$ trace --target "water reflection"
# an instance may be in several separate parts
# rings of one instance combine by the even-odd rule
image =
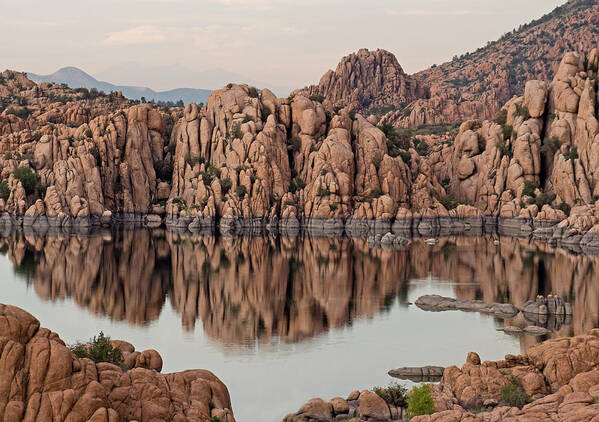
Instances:
[[[464,299],[480,299],[490,302],[510,302],[519,306],[538,295],[557,294],[572,302],[574,314],[571,325],[562,325],[554,335],[580,334],[598,326],[599,280],[596,276],[599,263],[597,256],[578,256],[524,239],[505,238],[453,238],[443,239],[434,247],[417,240],[404,250],[372,250],[362,239],[284,238],[221,238],[181,235],[163,231],[116,231],[99,236],[35,237],[16,234],[0,240],[0,251],[9,257],[17,274],[33,286],[37,295],[44,300],[57,301],[69,298],[91,312],[133,324],[145,324],[158,318],[167,300],[180,316],[183,327],[191,331],[199,321],[206,335],[224,344],[254,345],[256,341],[266,343],[277,337],[291,343],[314,337],[331,329],[345,327],[358,318],[370,318],[385,311],[396,302],[406,303],[412,280],[431,276],[450,284],[456,297]],[[540,339],[523,335],[520,342],[523,349]],[[500,325],[527,324],[520,315],[515,321],[496,321]]]

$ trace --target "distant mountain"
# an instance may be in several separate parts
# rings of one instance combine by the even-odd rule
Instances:
[[[125,97],[132,99],[139,100],[143,97],[149,101],[169,101],[176,102],[180,100],[187,104],[191,102],[200,103],[205,103],[212,92],[212,90],[188,88],[181,88],[158,92],[146,87],[122,85],[116,85],[108,82],[100,81],[78,68],[74,67],[65,67],[52,74],[48,75],[39,75],[32,73],[27,73],[28,78],[37,83],[44,82],[64,83],[72,88],[84,87],[90,89],[95,88],[106,93],[113,91],[121,91]]]
[[[216,90],[225,86],[229,83],[247,84],[260,88],[267,88],[280,97],[287,97],[292,88],[278,86],[262,81],[255,80],[246,76],[223,69],[217,68],[202,70],[191,69],[183,65],[177,64],[154,66],[148,66],[140,63],[130,62],[111,67],[97,73],[96,76],[104,80],[108,80],[122,85],[139,84],[165,88],[172,88],[172,86],[165,85],[164,81],[174,81],[177,85],[188,86],[200,86],[207,89]]]

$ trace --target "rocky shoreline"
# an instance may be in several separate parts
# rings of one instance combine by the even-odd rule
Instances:
[[[186,422],[235,422],[233,414],[228,389],[215,375],[206,370],[190,370],[169,374],[162,374],[162,358],[156,350],[137,351],[128,341],[111,340],[111,346],[119,349],[123,358],[121,366],[106,362],[95,362],[88,358],[80,358],[66,346],[58,334],[40,326],[40,322],[30,314],[17,307],[0,304],[0,419],[5,421],[106,422],[140,422],[163,421]]]
[[[529,238],[546,242],[552,246],[569,250],[576,253],[599,254],[599,232],[590,231],[583,234],[564,228],[560,221],[552,221],[492,216],[476,217],[454,217],[450,216],[422,217],[415,216],[406,218],[388,219],[367,219],[267,218],[240,218],[184,217],[177,215],[169,215],[164,218],[156,214],[110,213],[81,217],[59,216],[50,217],[44,216],[33,217],[12,215],[6,212],[0,215],[0,234],[22,230],[27,233],[42,235],[49,234],[91,234],[101,228],[165,228],[171,232],[210,235],[218,234],[228,236],[262,236],[269,235],[291,237],[306,235],[317,237],[349,237],[368,238],[372,247],[406,246],[408,238],[437,238],[453,236],[472,236],[497,235],[510,237]],[[388,233],[392,235],[391,241],[386,242],[382,239]]]
[[[460,368],[453,366],[446,368],[402,368],[389,372],[405,376],[412,374],[417,375],[432,372],[436,375],[442,371],[441,383],[430,387],[435,413],[412,417],[411,422],[480,422],[507,421],[511,422],[594,421],[599,419],[599,329],[594,329],[587,334],[569,338],[552,339],[531,347],[522,355],[506,355],[504,360],[482,362],[480,356],[473,352],[469,353],[465,364]],[[311,399],[297,412],[286,416],[284,422],[301,422],[310,421],[329,422],[349,419],[357,421],[383,421],[406,420],[406,408],[394,406],[372,392],[365,390],[352,392],[347,399],[336,398],[326,402],[320,399]],[[523,400],[516,406],[505,391],[519,390]]]

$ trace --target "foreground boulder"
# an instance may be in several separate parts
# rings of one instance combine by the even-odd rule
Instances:
[[[113,342],[114,347],[122,347],[125,364],[131,363],[135,368],[127,370],[110,363],[95,363],[89,359],[76,357],[67,347],[57,334],[41,327],[39,321],[24,310],[8,305],[0,304],[0,420],[6,421],[59,422],[65,421],[96,422],[144,421],[209,422],[215,415],[221,422],[234,422],[228,389],[216,376],[205,370],[191,370],[170,374],[161,374],[162,360],[156,351],[135,352],[133,346],[125,342]]]

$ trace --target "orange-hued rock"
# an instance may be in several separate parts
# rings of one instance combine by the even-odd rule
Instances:
[[[204,370],[192,370],[171,374],[159,374],[163,362],[157,352],[152,350],[143,352],[139,355],[134,369],[126,370],[109,363],[95,363],[89,359],[76,357],[65,345],[58,335],[40,326],[40,322],[23,310],[9,305],[0,305],[0,419],[7,421],[58,421],[117,422],[122,420],[153,421],[161,420],[192,421],[210,421],[215,410],[227,416],[226,422],[234,422],[229,395],[226,387],[214,374]],[[124,357],[135,352],[133,346],[127,342],[113,341],[113,346],[122,347]]]

